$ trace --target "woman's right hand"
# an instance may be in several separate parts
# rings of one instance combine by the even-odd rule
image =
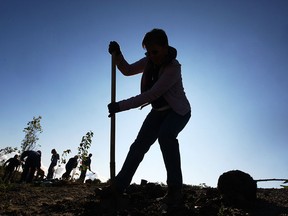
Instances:
[[[115,53],[116,56],[120,55],[121,53],[120,47],[118,43],[115,41],[111,41],[109,45],[109,49],[108,50],[111,55],[113,54],[111,53]]]

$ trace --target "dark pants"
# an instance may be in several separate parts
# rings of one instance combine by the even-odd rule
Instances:
[[[85,177],[86,177],[87,169],[83,169],[82,171],[81,169],[81,175],[80,173],[79,181],[84,183]]]
[[[47,179],[53,179],[54,169],[55,171],[54,167],[57,165],[51,164],[50,165],[48,170]]]
[[[177,138],[178,135],[186,125],[190,118],[191,114],[190,112],[183,116],[176,113],[172,110],[162,111],[156,111],[152,109],[145,119],[136,139],[131,146],[125,161],[120,172],[118,174],[115,179],[115,185],[119,191],[123,191],[129,186],[136,171],[145,154],[149,149],[152,144],[158,139],[158,140],[164,161],[167,173],[167,183],[168,187],[172,187],[178,189],[182,189],[182,176],[180,156],[179,148],[179,144]]]
[[[5,169],[4,174],[2,178],[3,181],[6,182],[10,182],[8,181],[12,180],[13,175],[14,173],[15,167],[13,167],[7,166]]]
[[[62,175],[62,178],[66,179],[70,178],[70,174],[74,167],[68,166],[64,167],[66,168],[66,172]]]
[[[29,183],[32,182],[33,179],[37,168],[34,164],[26,163],[25,163],[21,177],[21,181],[20,179],[21,182],[25,182]]]

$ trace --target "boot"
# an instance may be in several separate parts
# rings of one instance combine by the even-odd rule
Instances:
[[[174,189],[168,188],[168,190],[165,196],[157,200],[160,200],[169,206],[179,205],[183,204],[183,199],[182,190],[180,189]]]

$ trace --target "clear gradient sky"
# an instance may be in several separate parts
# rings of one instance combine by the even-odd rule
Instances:
[[[183,80],[186,93],[192,105],[192,117],[189,123],[179,136],[184,183],[196,185],[203,183],[213,187],[217,186],[218,177],[224,172],[235,169],[239,169],[250,174],[254,179],[273,178],[288,178],[288,13],[288,0],[220,0],[152,1],[42,0],[0,0],[0,97],[1,101],[0,124],[0,147],[19,147],[25,135],[22,130],[33,117],[42,116],[43,133],[38,137],[43,155],[43,166],[49,167],[52,147],[60,153],[67,149],[72,149],[70,157],[74,156],[83,135],[90,130],[94,132],[92,147],[92,169],[104,180],[110,177],[110,123],[107,106],[110,100],[111,72],[111,57],[107,50],[110,40],[118,41],[125,57],[131,63],[143,57],[145,52],[141,46],[144,34],[154,28],[163,28],[168,35],[170,44],[178,50],[178,59],[182,65]],[[150,108],[146,107],[142,110],[136,109],[117,114],[116,125],[116,174],[121,167],[129,148]],[[158,144],[156,142],[145,157],[132,181],[139,184],[142,178],[152,182],[166,182],[166,172]],[[125,77],[117,71],[117,100],[125,99],[140,93],[140,76]],[[259,183],[257,187],[278,187],[281,182]]]

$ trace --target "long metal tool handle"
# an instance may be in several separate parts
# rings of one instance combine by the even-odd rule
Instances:
[[[110,178],[111,182],[114,182],[115,176],[115,124],[115,115],[117,114],[115,114],[111,116],[111,120],[110,137]],[[114,53],[110,56],[112,56],[112,60],[111,81],[111,102],[116,102],[116,68],[115,57],[115,53]]]

